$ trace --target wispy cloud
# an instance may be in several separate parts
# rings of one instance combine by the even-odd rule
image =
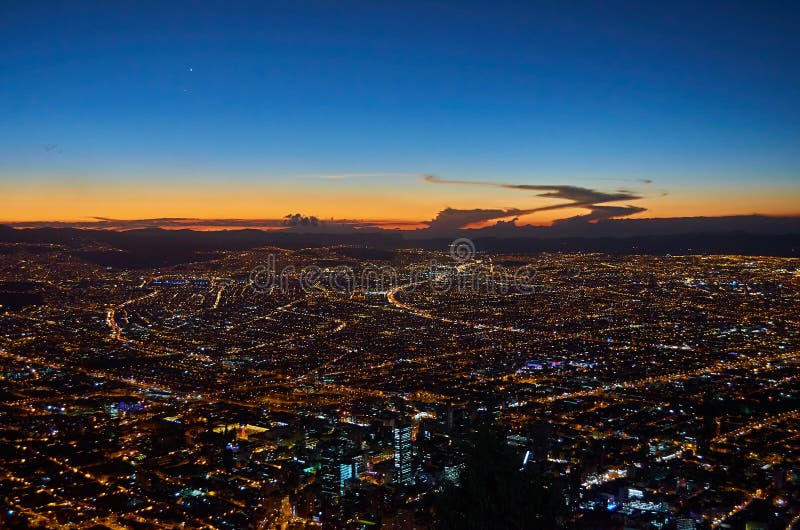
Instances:
[[[515,184],[480,181],[448,180],[430,174],[424,176],[424,181],[435,184],[458,185],[467,185],[540,192],[536,196],[546,198],[564,199],[572,202],[536,208],[537,211],[576,207],[626,200],[640,199],[642,197],[627,190],[619,190],[615,192],[605,192],[577,186],[567,185],[527,184]]]
[[[549,199],[562,199],[568,202],[526,209],[490,210],[479,209],[467,210],[445,209],[436,218],[429,222],[430,228],[460,228],[468,224],[539,212],[571,208],[584,208],[590,210],[589,214],[571,217],[571,220],[582,222],[595,222],[600,220],[631,215],[647,210],[637,206],[602,206],[608,203],[641,199],[640,195],[628,190],[618,190],[611,192],[569,185],[531,184],[515,184],[499,182],[457,180],[443,179],[431,174],[425,174],[422,179],[431,184],[477,186],[537,192],[534,196]],[[653,182],[643,178],[642,183],[648,184]],[[460,221],[464,221],[460,226],[456,226]]]
[[[376,172],[372,173],[340,173],[320,174],[310,175],[314,177],[332,180],[341,180],[355,178],[380,178],[403,177],[412,177],[416,178],[425,176],[424,174],[416,173],[390,172]]]

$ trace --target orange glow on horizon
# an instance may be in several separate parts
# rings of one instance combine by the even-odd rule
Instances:
[[[97,218],[139,220],[174,218],[187,219],[186,223],[173,228],[216,230],[228,228],[257,227],[253,221],[265,220],[263,229],[281,228],[273,223],[291,213],[315,216],[325,223],[330,221],[400,230],[422,228],[443,209],[492,209],[503,210],[524,209],[561,204],[561,200],[541,198],[513,191],[487,188],[432,185],[414,181],[403,185],[383,183],[368,185],[362,182],[316,181],[307,183],[283,183],[271,185],[191,183],[156,185],[77,183],[0,183],[0,192],[5,197],[0,222],[10,224],[37,222],[85,223]],[[745,215],[799,216],[800,191],[793,189],[740,189],[727,191],[688,189],[674,191],[667,195],[608,204],[641,206],[648,209],[630,218],[649,218]],[[566,207],[519,216],[517,225],[550,225],[556,220],[588,213],[587,209]],[[515,215],[469,225],[479,227],[495,224],[498,220],[511,221]],[[204,220],[234,220],[227,226],[205,224]]]

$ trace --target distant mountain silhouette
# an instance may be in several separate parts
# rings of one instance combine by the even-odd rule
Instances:
[[[548,227],[518,226],[512,222],[501,222],[485,228],[439,231],[428,228],[416,230],[352,229],[337,233],[328,224],[321,234],[313,231],[244,229],[215,231],[171,230],[152,228],[122,231],[62,227],[16,228],[0,225],[0,243],[63,244],[85,259],[103,265],[127,268],[152,267],[206,259],[212,251],[240,250],[264,246],[273,246],[290,249],[339,245],[386,250],[411,247],[443,251],[455,237],[472,238],[478,251],[526,254],[540,252],[600,252],[630,254],[733,254],[800,257],[800,218],[777,218],[761,216],[738,216],[713,218],[632,219],[606,220],[595,223],[563,221]]]

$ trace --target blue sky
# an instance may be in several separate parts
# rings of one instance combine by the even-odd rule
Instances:
[[[298,175],[357,172],[431,172],[452,178],[590,185],[606,179],[652,178],[661,188],[678,191],[736,187],[781,192],[799,187],[800,159],[800,6],[792,2],[573,2],[567,9],[559,2],[193,2],[10,2],[0,6],[0,179],[6,181],[112,182],[156,186],[168,179],[195,183],[232,181],[307,185]]]

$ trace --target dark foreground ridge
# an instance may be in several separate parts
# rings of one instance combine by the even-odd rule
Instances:
[[[530,235],[493,235],[489,230],[462,230],[445,237],[425,231],[402,232],[398,231],[358,231],[342,234],[300,232],[291,230],[271,231],[252,229],[213,231],[175,230],[152,228],[123,231],[49,227],[22,229],[0,226],[0,243],[57,244],[72,249],[82,258],[101,265],[124,268],[151,267],[205,260],[217,251],[243,250],[264,246],[272,246],[289,249],[312,248],[338,245],[385,250],[412,248],[435,250],[445,248],[456,237],[470,237],[478,252],[530,254],[542,252],[598,252],[620,254],[678,255],[697,254],[728,254],[791,257],[800,257],[800,230],[790,233],[755,233],[744,230],[650,235],[581,237],[575,236],[551,237],[543,236],[540,227],[531,227]],[[377,255],[363,259],[382,259]]]

